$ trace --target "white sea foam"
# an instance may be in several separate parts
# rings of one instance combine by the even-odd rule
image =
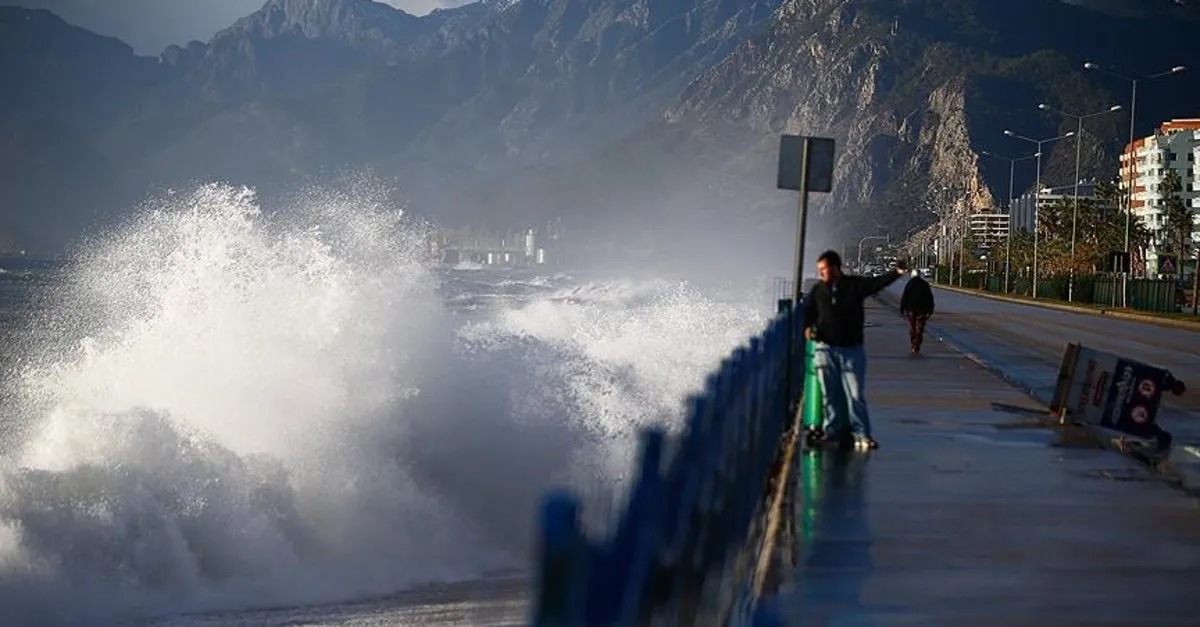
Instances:
[[[763,326],[761,309],[715,299],[679,282],[596,282],[564,288],[566,276],[495,283],[505,300],[467,322],[444,304],[437,275],[424,265],[422,230],[385,205],[369,184],[348,192],[312,190],[279,215],[264,215],[251,191],[220,184],[159,197],[126,226],[86,244],[39,320],[43,333],[22,350],[25,367],[16,380],[21,439],[4,447],[19,452],[0,468],[0,601],[13,624],[101,623],[127,616],[331,601],[389,592],[419,583],[476,577],[490,569],[528,564],[533,510],[540,492],[553,483],[619,482],[629,466],[636,427],[656,422],[677,424],[683,398],[728,351]]]

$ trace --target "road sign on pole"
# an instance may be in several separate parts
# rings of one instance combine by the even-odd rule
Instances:
[[[807,225],[808,192],[819,192],[826,193],[831,192],[835,159],[835,139],[829,138],[783,135],[780,144],[777,183],[777,188],[799,191],[795,266],[794,301],[798,303],[802,294],[804,253]]]
[[[835,157],[835,140],[829,138],[783,135],[781,139],[778,165],[777,188],[789,190],[827,193],[831,191]]]
[[[777,188],[798,191],[798,199],[795,256],[794,261],[795,273],[793,290],[794,316],[803,315],[800,310],[803,293],[803,271],[807,224],[808,192],[831,192],[835,159],[835,141],[831,138],[812,137],[782,134],[780,144],[777,183]],[[786,362],[785,380],[787,387],[786,401],[789,405],[793,402],[792,373],[797,361],[795,351],[798,338],[788,337],[789,358]],[[789,332],[802,331],[798,324],[790,324]]]
[[[1162,254],[1160,253],[1157,258],[1158,266],[1157,273],[1164,275],[1175,275],[1178,271],[1178,263],[1175,254]]]

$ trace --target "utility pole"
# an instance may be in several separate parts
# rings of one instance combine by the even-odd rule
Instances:
[[[1009,162],[1010,166],[1010,176],[1008,194],[1008,224],[1006,234],[1005,267],[1004,278],[1004,292],[1009,294],[1010,288],[1011,260],[1011,241],[1014,229],[1013,219],[1014,191],[1015,164],[1020,161],[1039,157],[1040,153],[1017,157],[1010,157],[982,150],[981,154]]]
[[[1083,67],[1088,70],[1096,71],[1131,82],[1132,88],[1130,110],[1129,139],[1128,147],[1131,151],[1131,159],[1129,165],[1129,175],[1127,179],[1124,175],[1124,167],[1122,167],[1122,179],[1128,192],[1122,196],[1126,202],[1125,209],[1124,250],[1128,259],[1132,259],[1130,244],[1130,235],[1134,189],[1136,185],[1135,177],[1136,169],[1132,160],[1136,153],[1133,149],[1133,144],[1135,140],[1137,87],[1140,80],[1149,80],[1182,73],[1188,69],[1184,66],[1175,66],[1170,69],[1139,78],[1130,77],[1098,64],[1091,62],[1086,62]],[[1128,278],[1131,268],[1125,268],[1122,274],[1122,307],[1128,307]]]
[[[1074,131],[1054,137],[1040,140],[1021,135],[1009,130],[1004,130],[1005,135],[1031,143],[1036,146],[1037,169],[1034,200],[1033,207],[1034,237],[1032,279],[1032,297],[1036,299],[1038,295],[1039,270],[1038,263],[1040,232],[1040,200],[1042,188],[1041,177],[1041,167],[1043,150],[1042,145],[1047,143],[1074,136]]]
[[[790,306],[793,323],[788,325],[787,350],[784,372],[785,404],[785,415],[793,416],[793,402],[798,400],[802,388],[794,389],[794,372],[798,361],[802,360],[805,352],[800,345],[803,337],[803,329],[797,324],[802,297],[807,226],[808,194],[812,192],[829,193],[832,188],[835,153],[835,141],[829,138],[782,135],[780,143],[777,182],[777,189],[793,190],[798,192],[796,239],[794,255],[794,282]],[[799,347],[800,360],[795,353]]]
[[[1068,292],[1068,302],[1073,302],[1076,259],[1076,248],[1079,196],[1082,129],[1084,119],[1122,110],[1120,105],[1115,105],[1105,110],[1087,114],[1074,114],[1061,111],[1043,103],[1037,107],[1044,111],[1054,112],[1077,121],[1077,128],[1075,135],[1076,154],[1075,159],[1075,177],[1073,199],[1071,242],[1071,264],[1069,269]]]

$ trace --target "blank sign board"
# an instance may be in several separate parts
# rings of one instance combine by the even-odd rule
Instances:
[[[811,137],[792,135],[782,135],[780,144],[777,188],[797,191],[801,191],[801,170],[806,145],[808,150],[807,169],[807,192],[831,192],[835,157],[835,142],[833,138]]]

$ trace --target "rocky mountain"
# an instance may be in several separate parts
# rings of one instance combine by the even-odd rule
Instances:
[[[834,194],[814,196],[829,225],[851,233],[887,231],[897,235],[960,202],[984,206],[1008,186],[1008,164],[983,158],[981,150],[1020,154],[1029,148],[1000,134],[1004,128],[1047,138],[1066,124],[1035,109],[1040,100],[1081,113],[1128,102],[1128,84],[1081,69],[1085,60],[1118,65],[1129,74],[1186,64],[1197,54],[1180,45],[1198,22],[1193,7],[1164,2],[1025,0],[528,0],[478,3],[417,18],[372,0],[270,0],[260,9],[204,42],[169,47],[156,59],[138,57],[122,43],[72,27],[45,12],[0,7],[0,76],[15,77],[17,98],[0,104],[0,227],[42,247],[61,246],[91,218],[132,203],[151,187],[217,177],[277,189],[300,177],[364,167],[396,180],[413,209],[449,224],[535,222],[555,215],[594,232],[647,232],[654,246],[666,245],[647,224],[665,219],[677,224],[751,224],[774,230],[790,221],[793,195],[774,190],[774,158],[780,132],[797,132],[837,137],[839,160]],[[1195,115],[1196,81],[1176,78],[1144,86],[1138,100],[1140,132],[1166,116]],[[1090,120],[1085,135],[1085,175],[1101,174],[1126,136],[1124,114]],[[1043,179],[1065,183],[1073,177],[1073,143],[1048,153]],[[1033,181],[1031,171],[1018,177],[1019,189]]]
[[[666,161],[656,152],[666,136],[678,138],[677,153],[701,155],[716,184],[701,192],[708,197],[718,194],[748,209],[758,206],[769,215],[786,215],[792,199],[781,200],[770,184],[780,132],[833,136],[838,140],[838,170],[833,194],[813,198],[846,233],[902,235],[914,226],[934,220],[927,207],[943,215],[958,207],[981,207],[1003,202],[1008,186],[1009,163],[981,155],[983,151],[1014,155],[1035,152],[1029,144],[1003,136],[1005,128],[1040,139],[1075,129],[1075,121],[1037,110],[1041,101],[1068,112],[1090,113],[1129,103],[1129,83],[1083,70],[1085,60],[1115,65],[1123,72],[1141,75],[1188,63],[1198,55],[1177,44],[1197,24],[1195,12],[1168,2],[1142,4],[1140,13],[1128,4],[1098,1],[1085,7],[1045,0],[1013,0],[1003,3],[962,0],[787,0],[766,29],[745,41],[718,66],[692,82],[665,115],[659,131],[646,141],[651,156],[632,168],[658,176],[645,165]],[[1138,132],[1146,132],[1166,117],[1196,115],[1198,88],[1195,79],[1176,78],[1142,85]],[[1127,139],[1128,119],[1124,113],[1087,120],[1083,140],[1082,177],[1115,175],[1115,157]],[[1065,185],[1074,180],[1074,143],[1072,139],[1048,148],[1042,180]],[[1033,183],[1033,167],[1026,167],[1016,181],[1018,193]],[[1128,46],[1113,46],[1149,29],[1161,34]],[[1178,19],[1161,22],[1164,13]]]
[[[101,36],[68,24],[48,12],[0,8],[0,140],[0,237],[18,247],[43,249],[59,247],[95,217],[97,192],[106,188],[116,166],[104,153],[96,137],[133,106],[141,94],[164,83],[169,77],[154,60],[135,56],[131,48],[118,40]]]

